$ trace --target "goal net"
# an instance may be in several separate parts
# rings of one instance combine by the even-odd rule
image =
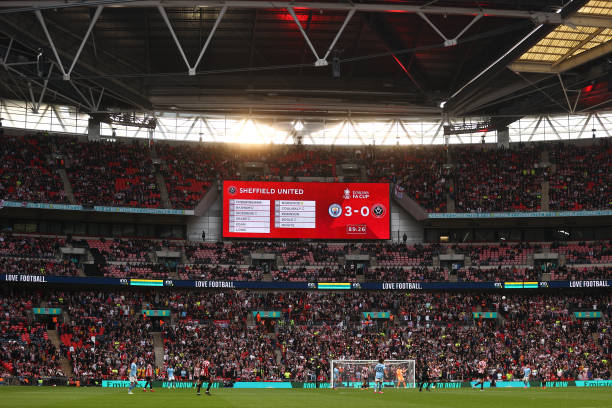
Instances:
[[[375,373],[374,369],[379,360],[332,360],[330,366],[330,388],[345,387],[352,387],[359,388],[365,383],[369,387],[374,387]],[[385,370],[383,382],[383,387],[415,388],[415,360],[384,360]]]

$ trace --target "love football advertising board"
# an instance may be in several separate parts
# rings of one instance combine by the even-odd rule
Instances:
[[[228,237],[276,239],[280,238],[331,239],[390,239],[390,188],[388,183],[329,183],[307,182],[263,182],[223,181],[223,236]]]

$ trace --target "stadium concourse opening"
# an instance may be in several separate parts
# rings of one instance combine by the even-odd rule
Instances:
[[[611,1],[577,0],[567,2],[495,0],[476,6],[473,1],[281,2],[219,0],[93,1],[0,1],[0,399],[5,406],[32,407],[132,406],[288,407],[404,407],[407,403],[424,407],[609,407],[612,397],[612,222]]]

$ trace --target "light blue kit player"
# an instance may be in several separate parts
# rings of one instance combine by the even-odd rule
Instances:
[[[134,358],[131,364],[129,374],[129,378],[130,384],[128,394],[133,394],[132,390],[137,384],[138,379],[137,378],[137,363],[136,365],[137,358]]]
[[[335,389],[338,385],[339,380],[340,382],[340,372],[338,368],[339,367],[334,367],[333,371],[334,387]]]
[[[524,377],[523,375],[524,388],[528,388],[526,387],[528,386],[531,374],[531,369],[528,364],[523,367],[523,371]]]
[[[382,394],[383,393],[382,389],[383,387],[384,373],[385,370],[384,359],[380,358],[378,363],[375,367],[375,383],[374,392],[377,393],[377,392]]]
[[[168,381],[170,384],[169,383],[169,388],[173,388],[175,387],[175,383],[174,368],[171,366],[170,365],[167,369]]]

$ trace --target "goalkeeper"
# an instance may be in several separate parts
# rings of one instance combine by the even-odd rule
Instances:
[[[404,379],[405,371],[407,370],[405,370],[400,367],[399,366],[396,370],[396,387],[399,388],[403,382],[404,388],[408,387],[406,385],[405,377]]]

